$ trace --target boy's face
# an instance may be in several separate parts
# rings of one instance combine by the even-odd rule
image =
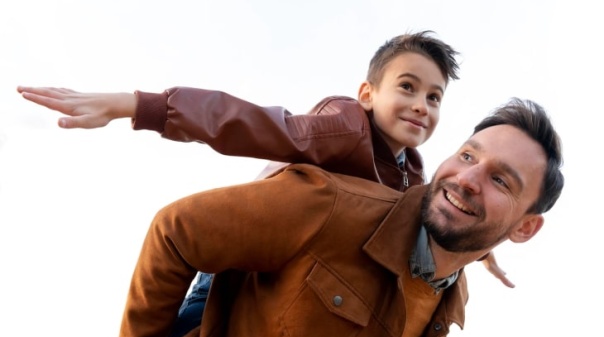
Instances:
[[[396,157],[405,147],[417,147],[426,141],[432,134],[439,120],[439,110],[446,86],[446,81],[438,67],[433,61],[417,53],[409,52],[394,57],[386,66],[380,83],[372,84],[364,81],[359,91],[359,101],[365,110],[369,111],[373,110],[374,123]]]
[[[515,242],[522,242],[531,238],[541,227],[543,220],[541,215],[527,213],[528,209],[534,204],[539,195],[547,161],[543,150],[540,145],[521,130],[509,125],[497,125],[485,129],[472,136],[456,153],[441,164],[433,177],[424,220],[428,231],[436,243],[448,251],[465,252],[487,251],[504,240],[509,239]]]

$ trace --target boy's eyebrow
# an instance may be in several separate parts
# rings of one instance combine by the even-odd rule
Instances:
[[[495,160],[495,165],[502,169],[506,173],[513,179],[522,191],[524,184],[518,172],[508,164],[499,160]],[[469,139],[464,143],[479,152],[483,152],[484,150],[481,144],[471,139]]]
[[[405,77],[410,77],[417,81],[421,83],[422,82],[420,78],[416,75],[412,73],[406,72],[407,73],[403,73],[398,76],[397,75],[397,79]],[[445,92],[444,88],[439,85],[434,84],[431,86],[435,89],[440,91],[442,95]]]

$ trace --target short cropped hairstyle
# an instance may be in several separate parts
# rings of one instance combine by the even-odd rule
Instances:
[[[416,33],[409,33],[397,36],[389,40],[379,48],[371,59],[366,80],[375,86],[379,86],[383,76],[386,65],[394,58],[399,55],[409,52],[416,53],[426,57],[436,63],[447,83],[452,79],[459,79],[458,74],[459,66],[455,58],[458,53],[452,47],[438,39],[430,36],[434,31],[424,31]]]
[[[550,119],[542,107],[533,101],[516,98],[512,98],[508,103],[496,109],[492,114],[481,121],[474,129],[474,134],[486,128],[498,125],[508,125],[513,126],[523,131],[530,137],[540,144],[546,155],[547,162],[539,197],[527,212],[539,214],[544,213],[551,209],[559,197],[564,185],[564,177],[560,170],[563,163],[561,144],[560,139],[552,124]]]

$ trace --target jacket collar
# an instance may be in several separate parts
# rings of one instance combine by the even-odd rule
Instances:
[[[404,193],[371,237],[364,246],[364,250],[376,261],[400,277],[403,273],[409,269],[408,259],[414,247],[419,232],[421,213],[421,204],[424,193],[427,191],[427,185],[415,186]]]
[[[365,245],[363,249],[371,258],[401,278],[404,272],[409,272],[409,258],[415,246],[421,224],[421,205],[423,197],[428,189],[428,185],[412,186],[406,193],[404,193]],[[442,315],[447,321],[455,323],[463,328],[465,317],[465,306],[468,297],[466,280],[462,269],[456,282],[446,289],[436,313]]]
[[[417,149],[411,148],[404,148],[406,160],[403,168],[399,168],[397,161],[392,151],[377,129],[372,120],[372,112],[368,112],[368,117],[371,121],[371,133],[374,155],[374,161],[378,177],[382,183],[396,190],[406,190],[406,186],[401,189],[401,170],[407,174],[408,182],[409,186],[424,184],[425,180],[423,169],[423,161],[421,156]]]

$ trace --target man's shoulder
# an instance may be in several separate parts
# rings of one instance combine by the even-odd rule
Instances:
[[[323,179],[339,191],[361,197],[372,198],[394,203],[402,197],[402,192],[393,189],[377,182],[361,178],[354,176],[330,172],[323,169],[317,166],[308,164],[291,164],[285,170],[294,170],[307,175]]]

